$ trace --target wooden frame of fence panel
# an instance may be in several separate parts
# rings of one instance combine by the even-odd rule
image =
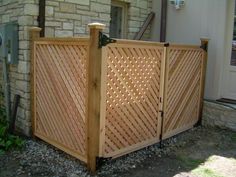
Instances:
[[[32,71],[31,73],[33,77],[31,86],[33,90],[32,94],[33,92],[32,98],[34,103],[32,105],[33,109],[32,110],[34,126],[33,127],[34,132],[33,130],[34,135],[47,142],[79,159],[82,161],[87,162],[87,156],[86,158],[87,149],[87,145],[86,141],[87,133],[86,127],[82,128],[82,126],[79,130],[75,130],[75,128],[82,125],[81,121],[85,121],[85,125],[87,125],[87,116],[82,118],[85,120],[81,120],[80,123],[75,121],[79,121],[80,117],[75,117],[77,116],[73,113],[74,114],[68,117],[73,118],[69,120],[70,123],[67,126],[68,120],[67,121],[67,122],[62,121],[50,120],[51,125],[47,124],[44,125],[44,130],[48,129],[52,124],[56,124],[57,128],[62,128],[63,126],[65,131],[70,131],[70,134],[67,134],[68,132],[67,133],[63,131],[64,135],[62,136],[62,133],[61,135],[57,135],[57,140],[56,138],[47,133],[40,131],[38,131],[36,127],[37,127],[38,123],[36,123],[40,121],[38,118],[37,105],[35,100],[38,99],[36,91],[36,87],[38,90],[38,87],[35,82],[36,78],[40,78],[44,77],[44,80],[55,78],[55,74],[53,73],[54,71],[52,63],[49,65],[45,65],[49,68],[46,70],[52,74],[54,74],[52,77],[47,77],[46,73],[44,72],[43,76],[36,73],[40,72],[38,71],[38,67],[40,71],[41,70],[39,66],[40,62],[41,64],[47,60],[44,59],[50,60],[54,57],[56,58],[60,58],[60,62],[62,62],[58,65],[54,65],[58,67],[61,65],[60,67],[65,66],[65,62],[68,62],[67,66],[67,70],[66,73],[64,68],[59,68],[58,72],[62,69],[60,76],[63,80],[63,82],[67,80],[70,80],[70,78],[67,78],[72,76],[74,80],[77,84],[79,79],[82,81],[86,88],[84,88],[85,92],[79,94],[85,94],[85,97],[83,98],[76,92],[73,91],[77,98],[78,96],[82,99],[86,101],[83,103],[76,98],[77,102],[79,103],[75,103],[77,108],[76,109],[80,108],[85,110],[86,112],[87,104],[87,96],[86,98],[87,93],[86,89],[87,87],[87,71],[82,69],[85,67],[86,69],[86,63],[88,56],[89,51],[86,52],[86,48],[89,44],[89,40],[87,39],[82,39],[70,40],[68,39],[64,41],[60,39],[61,40],[41,40],[41,38],[36,38],[38,39],[35,39],[31,47],[33,48],[32,53],[33,51],[32,57],[32,65],[31,67]],[[55,117],[55,114],[52,112],[59,111],[53,109],[65,107],[59,102],[57,102],[57,104],[62,106],[57,107],[53,106],[53,104],[48,105],[49,101],[48,103],[44,102],[45,94],[44,94],[43,98],[39,96],[41,100],[41,105],[46,104],[50,107],[54,108],[50,111],[51,116],[47,113],[48,119],[53,118],[52,115]],[[83,63],[82,58],[86,60],[84,64],[85,66],[81,65],[79,70],[84,70],[79,73],[81,74],[77,79],[74,74],[78,73],[80,71],[76,71],[75,67],[71,68],[70,67],[74,64],[70,63],[73,59],[73,63],[77,63],[78,66],[79,58]],[[53,92],[56,93],[55,91],[49,90],[46,89],[45,85],[43,86],[41,82],[40,84],[41,84],[40,88],[41,92],[50,92],[47,94],[50,94],[52,98],[53,97],[57,97],[58,99],[58,95],[53,95]],[[57,85],[61,85],[62,81],[57,80],[51,81],[48,80],[46,85],[49,87],[49,82],[53,82]],[[79,48],[80,46],[85,47],[85,48],[81,49],[82,51],[83,49],[83,54],[79,54],[80,52],[75,53],[75,49]],[[36,51],[37,47],[41,47],[41,49],[45,50],[44,52],[40,54],[34,51]],[[53,47],[57,47],[53,53],[52,54],[52,50],[49,55],[47,50],[46,52],[47,46],[51,46],[47,49],[53,50]],[[70,107],[74,104],[69,104],[68,99],[64,104],[65,104],[71,108],[67,108],[71,110],[74,108]],[[73,148],[70,144],[66,144],[65,139],[70,139],[70,143],[71,143],[75,145]],[[66,51],[63,55],[63,51],[61,51],[59,47],[63,47],[62,49]],[[83,137],[81,137],[81,133],[83,134],[82,132],[84,132],[84,142],[83,141]],[[71,60],[67,61],[65,57],[66,55]],[[68,50],[74,50],[69,54],[68,55]],[[67,119],[68,113],[66,117],[64,113],[64,119]],[[83,147],[83,151],[81,151],[77,148],[82,148]],[[73,74],[68,72],[69,68]],[[80,84],[79,88],[82,88],[82,87],[81,82]],[[64,140],[62,139],[59,140],[58,138],[63,138],[63,136],[64,136]],[[76,132],[80,132],[80,136],[79,133],[77,136]],[[65,60],[63,64],[61,59]],[[58,131],[53,133],[53,134],[57,134],[58,132]],[[66,85],[69,87],[68,82]],[[84,77],[86,78],[85,80],[82,78]],[[56,88],[60,90],[60,87]],[[60,92],[59,90],[60,94],[62,94],[61,90]],[[72,122],[73,122],[74,125],[72,126]],[[73,134],[72,138],[71,131]],[[67,76],[64,74],[67,73]],[[76,115],[79,116],[83,116],[81,115]],[[57,49],[57,53],[55,53],[56,51]],[[85,75],[83,76],[81,75],[83,74]],[[73,140],[73,138],[77,138]],[[71,47],[74,46],[75,48]],[[77,144],[80,143],[80,145]],[[41,72],[42,75],[42,70]],[[71,86],[72,87],[73,83]],[[66,95],[65,93],[64,96]],[[46,111],[45,109],[44,112]],[[37,70],[36,69],[37,66]]]
[[[201,40],[201,47],[206,48],[202,50],[206,50],[204,52],[202,68],[202,76],[201,91],[200,99],[199,114],[199,125],[203,124],[202,123],[202,114],[203,110],[204,94],[205,85],[206,71],[207,67],[208,51],[207,53],[209,40],[210,39],[204,38],[199,39]]]
[[[191,128],[198,122],[199,118],[199,111],[200,106],[203,81],[204,74],[202,72],[203,64],[203,56],[204,51],[198,46],[191,46],[179,45],[173,44],[175,45],[171,45],[167,48],[166,69],[165,87],[164,106],[164,133],[163,138],[165,139]],[[188,92],[183,92],[183,88],[188,89]],[[188,88],[186,84],[190,84],[191,83]],[[191,75],[192,79],[187,76]],[[180,95],[180,97],[175,95]],[[188,80],[185,79],[188,77]],[[195,76],[195,72],[197,72]],[[192,117],[190,121],[190,117]],[[194,81],[194,83],[191,82]]]
[[[103,155],[105,139],[105,131],[106,107],[106,91],[107,83],[106,85],[107,79],[107,65],[106,67],[107,61],[107,49],[108,48],[104,47],[102,49],[102,61],[101,68],[102,66],[101,73],[101,99],[100,116],[100,127],[99,144],[99,157],[104,157]]]
[[[119,102],[117,98],[123,99],[127,92],[136,103],[140,105],[135,108],[131,105],[124,106],[133,100],[127,100],[127,103],[123,103],[113,110],[112,105],[107,105],[108,107],[112,107],[112,110],[107,110],[106,114],[111,114],[115,117],[115,113],[119,117],[108,124],[113,124],[115,125],[107,125],[102,129],[106,132],[117,131],[116,135],[118,136],[120,140],[116,140],[114,136],[112,142],[109,139],[109,143],[113,143],[113,148],[119,148],[110,152],[105,152],[104,146],[107,146],[107,141],[104,140],[104,136],[102,139],[104,143],[101,142],[100,156],[105,157],[110,157],[115,158],[133,151],[137,150],[155,143],[159,142],[160,138],[159,136],[160,132],[161,122],[159,109],[162,108],[162,101],[160,101],[159,96],[163,97],[163,86],[160,85],[164,83],[164,68],[162,67],[165,63],[164,44],[143,41],[121,40],[117,40],[116,43],[110,44],[107,45],[104,50],[104,56],[109,58],[107,66],[109,68],[107,82],[114,81],[112,88],[108,88],[111,97],[117,97],[112,101]],[[155,100],[156,99],[155,103],[156,115],[154,125],[157,124],[155,128],[155,135],[154,135],[141,141],[137,141],[133,139],[136,143],[131,142],[131,140],[124,140],[131,136],[133,129],[138,126],[145,127],[144,122],[152,121],[150,116],[151,110],[145,113],[147,107],[141,108],[146,104],[144,99],[140,104],[136,99],[132,90],[136,90],[133,92],[140,92],[141,86],[136,87],[137,85],[135,79],[141,77],[142,73],[138,70],[137,66],[141,67],[142,64],[143,69],[147,69],[145,65],[147,65],[148,70],[144,72],[149,77],[150,72],[154,72],[151,78],[152,82],[159,82],[152,85],[150,82],[150,89],[153,97],[157,97],[151,99]],[[127,132],[128,131],[130,135],[121,134],[115,124]],[[134,120],[134,114],[141,114],[144,113],[143,117]],[[135,132],[136,139],[139,136],[147,136],[139,134],[141,132]],[[129,144],[123,147],[117,147],[120,143]],[[157,90],[153,92],[151,87],[156,87]],[[128,79],[134,78],[134,80],[128,83]],[[105,140],[109,137],[105,132]],[[145,95],[146,99],[150,99],[150,98],[150,96]],[[109,121],[106,116],[105,124]],[[117,119],[122,119],[126,116],[125,121]],[[108,131],[109,126],[114,127]],[[154,67],[154,71],[151,71],[152,67]],[[159,92],[156,96],[154,92]],[[146,60],[150,61],[148,65]],[[127,69],[126,64],[127,61],[127,66],[130,65]],[[144,82],[142,79],[139,83]],[[147,82],[150,78],[146,78]],[[149,102],[150,100],[145,100]],[[115,110],[112,114],[111,112]],[[155,72],[159,73],[154,74]],[[109,57],[108,53],[109,50]]]
[[[158,136],[160,136],[160,140],[164,139],[163,138],[163,127],[164,121],[165,105],[166,101],[165,100],[166,95],[165,89],[166,91],[166,86],[165,81],[168,75],[167,75],[168,73],[166,71],[168,66],[167,63],[168,54],[167,45],[164,45],[164,53],[162,61],[161,70],[161,78],[160,91],[160,95],[159,114],[159,119],[158,121],[160,126],[158,128]]]
[[[31,69],[30,81],[31,97],[31,109],[32,125],[32,131],[34,136],[36,120],[34,119],[36,118],[35,113],[35,103],[34,99],[35,93],[34,81],[35,83],[34,68],[35,68],[34,61],[35,57],[34,56],[35,52],[34,41],[40,37],[40,34],[41,28],[34,27],[29,30],[30,36],[30,51],[31,65],[30,69]]]
[[[33,28],[30,35],[31,43],[31,101],[33,134],[43,140],[73,156],[87,163],[89,169],[94,172],[96,170],[98,157],[115,158],[156,143],[193,127],[201,116],[207,52],[197,46],[189,45],[167,44],[154,42],[117,39],[116,43],[108,44],[100,49],[99,44],[99,33],[104,29],[104,25],[95,23],[90,25],[90,38],[39,38],[40,28]],[[42,126],[39,132],[37,128],[42,121],[50,126],[54,120],[52,130],[47,130]],[[64,113],[59,110],[64,106],[71,111]],[[47,98],[46,89],[51,99],[56,97],[52,102]],[[71,105],[75,104],[75,109],[82,108],[73,112]],[[70,103],[69,99],[73,96],[77,98]],[[39,120],[39,114],[45,114],[41,120]],[[63,114],[60,118],[62,122],[58,122],[58,115]],[[66,88],[66,93],[62,93],[61,88]],[[63,130],[73,129],[66,134]],[[78,46],[86,46],[83,50]],[[85,136],[85,139],[76,136]],[[83,99],[80,94],[85,94]],[[63,96],[63,101],[58,98]],[[47,106],[40,107],[43,103]],[[64,125],[66,120],[69,125]],[[55,129],[61,127],[61,131]],[[43,84],[44,79],[48,81]],[[207,42],[202,40],[202,44]],[[78,123],[77,127],[73,126]]]

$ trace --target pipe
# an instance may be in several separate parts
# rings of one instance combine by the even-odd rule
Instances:
[[[4,89],[5,105],[6,113],[7,121],[10,122],[10,85],[8,73],[8,70],[7,57],[4,57],[3,60],[3,73]]]
[[[16,94],[14,97],[13,105],[12,109],[11,120],[9,126],[9,132],[12,133],[14,132],[15,128],[15,122],[17,114],[18,107],[20,102],[20,95]]]
[[[162,0],[161,7],[161,20],[160,35],[160,42],[166,42],[166,32],[167,18],[167,14],[168,0]]]
[[[39,0],[39,10],[38,23],[38,27],[42,29],[40,32],[40,37],[44,37],[45,35],[45,12],[46,4],[45,0]]]

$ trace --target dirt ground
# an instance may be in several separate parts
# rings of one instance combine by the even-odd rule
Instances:
[[[120,174],[120,176],[125,177],[131,176],[134,177],[177,177],[236,177],[236,132],[232,132],[227,130],[215,129],[206,129],[204,128],[193,131],[190,131],[180,136],[178,142],[174,145],[176,149],[166,155],[161,156],[163,157],[154,156],[143,163],[139,164],[136,168]]]
[[[114,160],[110,160],[104,163],[102,167],[98,171],[96,176],[101,177],[177,177],[236,177],[236,132],[214,128],[198,127],[181,134],[164,142],[164,148],[160,149],[159,145],[155,145]],[[40,141],[27,140],[26,147],[20,151],[12,151],[7,154],[0,156],[0,177],[7,177],[18,176],[22,177],[31,176],[35,177],[44,176],[62,176],[75,177],[90,176],[90,175],[83,165],[77,160],[67,155]]]

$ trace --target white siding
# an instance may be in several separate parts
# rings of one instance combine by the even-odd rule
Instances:
[[[169,42],[190,44],[194,44],[199,45],[201,37],[210,38],[209,47],[209,55],[208,60],[206,82],[205,93],[205,97],[208,98],[215,99],[220,98],[221,81],[222,73],[224,68],[225,52],[225,46],[226,42],[225,39],[227,28],[226,30],[227,18],[227,0],[185,0],[185,5],[182,9],[176,10],[170,3],[168,4],[167,25],[167,32],[166,41]],[[161,7],[158,3],[154,3],[153,10],[158,13],[161,11]],[[160,24],[159,19],[155,19],[155,24]],[[156,40],[154,33],[152,39]],[[156,0],[160,2],[162,0]]]

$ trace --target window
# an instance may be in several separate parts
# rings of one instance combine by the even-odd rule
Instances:
[[[127,3],[120,2],[116,1],[112,1],[111,4],[111,14],[110,29],[110,37],[115,38],[126,38],[127,27],[126,22],[127,24]]]

